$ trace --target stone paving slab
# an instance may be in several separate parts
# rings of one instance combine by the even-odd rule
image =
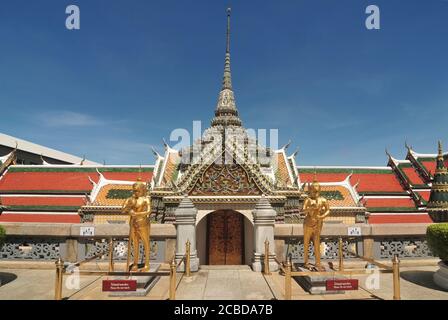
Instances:
[[[13,275],[17,277],[16,279],[0,287],[0,300],[21,300],[25,299],[36,300],[47,300],[54,299],[55,271],[50,270],[0,269],[0,275],[3,279],[6,276]],[[85,276],[80,279],[80,288],[86,287],[99,278],[96,276]],[[63,296],[66,297],[70,296],[78,291],[77,289],[67,289],[64,285],[63,290]]]
[[[249,266],[203,266],[199,271],[190,278],[183,278],[178,288],[177,299],[189,299],[196,300],[200,299],[211,300],[229,300],[272,299],[273,297],[269,286],[263,277],[261,273],[252,272]]]
[[[215,300],[252,299],[268,300],[273,299],[284,299],[284,277],[277,272],[273,272],[272,275],[266,276],[260,273],[252,272],[248,266],[229,267],[209,268],[205,266],[188,278],[178,272],[176,297],[180,300],[190,299],[195,300],[211,299]],[[10,269],[0,268],[0,276],[9,282],[0,287],[0,300],[10,299],[19,300],[44,299],[50,300],[54,298],[54,289],[55,271],[38,269]],[[401,291],[402,299],[418,300],[425,299],[439,299],[448,300],[448,292],[437,287],[432,280],[433,273],[439,268],[435,266],[418,267],[401,267]],[[80,281],[81,290],[63,288],[63,297],[76,300],[131,299],[165,300],[169,294],[169,277],[162,277],[146,297],[121,297],[113,298],[109,297],[107,292],[102,292],[102,277],[96,276],[81,276]],[[366,276],[357,277],[360,281],[360,291],[348,291],[344,294],[330,295],[311,295],[306,292],[293,280],[292,285],[292,300],[324,300],[347,299],[392,299],[393,294],[392,273],[381,273],[378,289],[367,289],[366,284]]]

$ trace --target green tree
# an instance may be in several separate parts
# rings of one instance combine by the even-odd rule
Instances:
[[[5,240],[6,236],[6,232],[4,228],[0,225],[0,248],[1,248]]]
[[[428,226],[426,233],[428,245],[434,255],[439,257],[446,264],[448,264],[448,223],[439,223]]]

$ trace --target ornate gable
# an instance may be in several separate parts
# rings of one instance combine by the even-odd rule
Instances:
[[[254,180],[243,168],[243,167],[237,164],[218,164],[212,163],[198,180],[192,189],[189,194],[195,196],[199,195],[212,196],[221,195],[225,196],[230,195],[261,195],[262,191],[259,189]]]

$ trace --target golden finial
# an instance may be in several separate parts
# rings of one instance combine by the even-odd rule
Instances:
[[[142,175],[141,177],[142,172],[142,168],[141,164],[139,165],[138,176],[137,181],[142,181]]]
[[[442,152],[443,154],[442,147],[442,143],[440,139],[438,142],[438,155],[439,157],[443,156]]]

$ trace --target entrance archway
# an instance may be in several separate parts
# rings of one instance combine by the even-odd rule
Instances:
[[[207,264],[212,265],[239,265],[243,264],[244,258],[244,221],[242,215],[232,210],[220,210],[207,216]]]
[[[211,212],[203,217],[196,226],[198,256],[201,264],[214,265],[234,265],[251,264],[254,247],[253,242],[253,226],[250,220],[238,211],[227,209],[222,209]]]

